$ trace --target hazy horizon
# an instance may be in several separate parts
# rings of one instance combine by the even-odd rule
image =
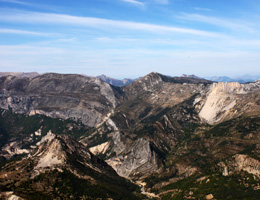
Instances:
[[[260,79],[260,74],[256,74],[252,75],[248,74],[243,74],[239,76],[228,76],[224,75],[220,76],[214,75],[216,76],[199,76],[196,74],[183,74],[179,75],[163,74],[159,72],[153,72],[156,73],[160,73],[160,74],[172,77],[180,77],[184,75],[190,75],[188,76],[194,75],[198,77],[198,78],[209,79],[209,80],[213,78],[222,78],[224,77],[233,79],[237,80],[242,79],[240,80],[247,79],[256,80]],[[31,72],[22,72],[18,71],[14,72],[0,71],[0,73],[33,73],[37,73],[40,75],[51,73],[69,74],[75,74],[92,77],[96,77],[104,75],[106,77],[118,80],[129,79],[135,80],[136,79],[141,78],[149,74],[145,74],[141,76],[142,75],[135,77],[129,77],[125,76],[121,77],[116,77],[110,76],[106,74],[91,75],[82,73],[71,73],[53,72],[44,72],[40,73],[35,71]],[[152,73],[151,71],[150,73]],[[1,77],[1,74],[0,75]]]

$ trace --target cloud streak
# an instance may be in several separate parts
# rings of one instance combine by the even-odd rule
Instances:
[[[223,35],[218,33],[213,32],[194,29],[187,28],[183,28],[172,26],[166,26],[154,24],[145,23],[128,21],[117,20],[113,20],[101,18],[89,17],[84,17],[62,14],[48,13],[15,11],[11,12],[1,12],[0,17],[0,21],[15,22],[24,23],[43,24],[47,25],[52,24],[70,26],[79,26],[97,28],[102,29],[106,28],[110,29],[112,28],[116,28],[116,30],[134,30],[150,32],[161,34],[170,33],[168,34],[174,33],[194,35],[210,37],[223,37]]]
[[[48,37],[52,35],[50,34],[40,32],[28,31],[24,30],[12,29],[1,29],[0,27],[0,34],[13,34],[24,35],[39,36]]]
[[[142,2],[134,0],[123,0],[121,1],[129,3],[140,6],[144,6],[145,4]]]
[[[200,22],[209,24],[234,30],[238,30],[239,31],[243,30],[249,32],[253,32],[255,31],[251,26],[247,25],[245,25],[246,23],[242,21],[233,20],[223,19],[224,18],[211,17],[199,14],[195,14],[183,13],[181,15],[177,16],[177,18],[186,20],[191,21]]]
[[[128,74],[130,73],[132,77],[139,77],[141,67],[143,76],[151,71],[157,71],[160,65],[160,72],[165,74],[176,75],[184,73],[194,73],[200,76],[221,74],[229,75],[230,74],[235,75],[241,73],[246,73],[250,72],[248,68],[244,68],[244,66],[251,66],[250,70],[253,73],[259,72],[259,68],[258,64],[260,61],[259,53],[257,52],[253,53],[244,51],[226,51],[222,52],[208,51],[191,51],[169,50],[135,49],[126,49],[123,51],[119,49],[99,49],[95,50],[91,49],[74,48],[63,49],[55,47],[20,45],[0,45],[0,51],[1,69],[4,71],[8,71],[18,69],[22,69],[28,71],[36,71],[41,72],[54,71],[59,72],[74,73],[77,68],[77,73],[86,73],[89,75],[97,75],[103,73],[109,74],[112,71],[120,73]],[[236,70],[229,67],[234,65],[236,66]],[[200,72],[198,72],[198,68],[200,68]],[[72,56],[76,59],[71,59]],[[67,68],[63,66],[69,66]]]
[[[17,4],[30,6],[33,5],[29,3],[16,0],[0,0],[0,2],[12,3]]]

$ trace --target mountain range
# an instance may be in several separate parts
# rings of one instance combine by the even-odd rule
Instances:
[[[202,78],[197,76],[193,74],[191,75],[183,74],[183,75],[179,77],[182,77],[198,79],[204,79],[209,80],[215,82],[237,82],[242,83],[253,82],[259,79],[260,79],[260,75],[245,75],[234,78],[231,78],[227,76],[218,76],[208,77]],[[119,87],[125,86],[139,79],[140,78],[134,79],[128,79],[126,78],[122,80],[112,78],[105,75],[101,75],[96,77],[99,78],[104,81],[112,85]],[[170,75],[169,77],[171,77]]]
[[[245,75],[234,78],[231,78],[227,76],[221,76],[205,77],[204,79],[209,80],[215,82],[238,82],[240,83],[253,82],[259,79],[260,79],[260,75]],[[125,86],[141,78],[141,77],[135,79],[125,78],[121,80],[119,79],[112,78],[103,74],[95,77],[98,78],[102,80],[111,85],[119,87]],[[20,72],[0,72],[0,77],[9,75],[19,77],[24,77],[33,78],[41,74],[38,73],[36,72],[26,72],[28,73]],[[193,74],[191,75],[183,74],[183,75],[179,77],[185,77],[197,79],[203,79],[203,78],[197,76]]]
[[[232,78],[225,76],[219,76],[209,77],[205,78],[205,79],[217,82],[240,82],[238,83],[254,82],[256,80],[260,79],[260,75],[242,75],[244,76],[235,77],[237,78]]]
[[[2,196],[14,195],[24,199],[30,199],[34,196],[55,199],[95,199],[99,198],[130,199],[258,199],[260,192],[260,142],[259,134],[260,128],[260,80],[242,84],[236,82],[228,83],[212,81],[193,76],[172,77],[153,72],[124,86],[118,87],[97,78],[74,74],[62,74],[48,73],[31,78],[8,75],[0,78],[0,157],[1,161],[0,186]],[[75,181],[82,183],[79,188],[74,188]]]

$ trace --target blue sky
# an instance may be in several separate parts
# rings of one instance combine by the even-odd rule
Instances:
[[[21,71],[25,72],[36,71],[41,73],[45,72],[76,73],[96,76],[102,74],[118,78],[128,77],[133,78],[141,76],[153,71],[159,72],[167,75],[176,76],[183,74],[195,74],[199,76],[227,75],[233,77],[245,74],[260,75],[260,0],[114,0],[0,0],[0,71]]]

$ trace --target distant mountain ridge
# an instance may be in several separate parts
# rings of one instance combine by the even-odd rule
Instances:
[[[125,78],[121,80],[109,77],[103,74],[96,77],[104,81],[109,84],[119,87],[121,87],[129,84],[135,81],[136,80],[138,79],[133,79]]]
[[[4,76],[8,76],[9,75],[18,77],[23,78],[33,78],[39,75],[39,73],[37,72],[0,72],[0,77]]]
[[[205,79],[217,82],[237,82],[241,83],[252,82],[257,80],[260,79],[260,75],[245,75],[235,78],[231,78],[227,76],[217,76],[209,77],[205,77]]]
[[[181,76],[171,76],[169,75],[165,77],[177,79],[181,80],[181,78],[186,78],[186,80],[190,79],[190,80],[194,79],[201,80],[207,80],[215,82],[237,82],[242,83],[253,82],[259,79],[260,79],[260,75],[258,76],[246,75],[235,78],[231,78],[227,76],[222,76],[204,77],[200,77],[193,74],[191,75],[184,74]],[[126,78],[121,80],[109,77],[103,74],[103,75],[98,76],[96,77],[102,80],[111,85],[113,85],[119,87],[125,86],[141,78],[133,79]]]
[[[259,79],[260,79],[260,75],[244,75],[234,78],[233,78],[226,76],[220,76],[204,77],[200,77],[193,74],[189,75],[188,74],[184,74],[181,76],[172,76],[168,75],[167,77],[181,78],[203,79],[204,79],[215,82],[237,82],[242,83],[253,82]],[[141,78],[141,77],[133,79],[130,78],[118,79],[107,76],[104,74],[95,77],[98,78],[109,84],[114,86],[121,87],[128,85],[133,82]],[[30,78],[30,79],[40,75],[38,72],[0,72],[0,77],[7,76],[9,75],[21,78]]]
[[[197,76],[193,74],[191,75],[184,74],[180,77],[184,77],[198,79],[202,79],[202,78]]]
[[[169,75],[168,76],[160,74],[160,75],[165,81],[180,82],[199,82],[198,80],[200,80],[200,81],[209,83],[211,82],[207,80],[199,77],[195,75],[189,75],[183,74],[183,75],[179,77],[177,76],[173,76],[173,77]],[[143,77],[141,77],[134,79],[125,78],[121,80],[109,77],[103,74],[99,76],[96,77],[102,80],[111,85],[113,85],[119,87],[125,86],[130,84],[135,81],[140,79]],[[151,74],[158,74],[160,73],[153,72]],[[193,79],[197,79],[197,80],[193,80]]]

